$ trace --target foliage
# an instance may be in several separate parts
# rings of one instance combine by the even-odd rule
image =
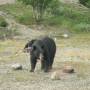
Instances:
[[[85,8],[82,6],[77,5],[75,6],[71,4],[69,5],[60,3],[60,5],[58,9],[59,9],[58,13],[54,13],[54,16],[53,13],[50,12],[49,14],[48,12],[44,14],[47,14],[44,16],[44,20],[41,23],[46,26],[55,27],[56,27],[60,30],[64,30],[62,29],[68,30],[74,32],[89,32],[90,30],[90,10]],[[35,25],[35,22],[33,18],[33,14],[30,6],[27,6],[27,7],[24,5],[20,3],[15,3],[17,4],[5,5],[0,6],[0,10],[7,12],[12,15],[14,16],[14,17],[19,23],[31,26],[31,25]]]
[[[89,9],[90,7],[90,0],[88,0],[88,1],[86,5]]]
[[[74,31],[78,33],[79,32],[89,32],[90,30],[90,13],[89,9],[84,9],[84,7],[78,6],[69,5],[65,4],[60,4],[60,9],[59,7],[60,11],[59,15],[55,16],[47,17],[46,18],[43,23],[48,25],[51,26],[55,26],[62,29],[62,28],[68,30],[72,32]]]
[[[0,16],[0,27],[7,27],[8,24],[3,17]]]
[[[58,4],[55,4],[59,1],[57,0],[19,0],[17,1],[22,1],[23,3],[27,5],[31,5],[33,10],[33,16],[37,22],[40,22],[43,18],[43,14],[44,16],[46,9],[47,11],[47,7],[48,9],[50,5],[54,7],[54,11],[55,11],[55,7],[56,8]],[[53,9],[53,8],[52,7],[52,9]]]
[[[49,5],[48,9],[47,10],[48,13],[52,13],[51,14],[56,16],[60,14],[60,1],[58,0],[53,0]]]
[[[86,2],[89,0],[79,0],[79,1],[81,4],[86,5]]]
[[[90,0],[79,0],[80,3],[89,8],[90,8]]]

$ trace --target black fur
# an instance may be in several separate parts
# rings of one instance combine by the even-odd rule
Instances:
[[[52,70],[52,67],[55,55],[56,51],[56,45],[53,39],[52,39],[48,37],[44,37],[44,38],[36,40],[37,39],[33,40],[32,40],[26,44],[24,49],[26,49],[30,48],[29,52],[30,50],[30,57],[31,55],[30,59],[31,65],[31,70],[29,71],[34,72],[35,67],[37,62],[37,58],[38,60],[41,54],[42,58],[41,56],[41,69],[45,71],[46,72],[48,72],[51,68]]]

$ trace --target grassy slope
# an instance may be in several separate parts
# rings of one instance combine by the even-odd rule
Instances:
[[[55,26],[59,28],[67,29],[67,30],[79,32],[86,31],[90,31],[90,10],[82,6],[76,5],[69,4],[71,5],[64,4],[60,4],[60,11],[58,15],[57,16],[47,15],[46,16],[44,19],[44,21],[42,22],[44,25]],[[2,10],[8,12],[8,13],[13,15],[17,21],[23,24],[27,25],[31,25],[35,23],[34,18],[33,20],[32,14],[31,7],[27,6],[29,7],[27,7],[19,3],[16,4],[6,5],[4,5],[0,6],[0,10]]]
[[[17,4],[10,4],[2,5],[0,6],[0,10],[7,12],[9,14],[10,14],[15,17],[15,18],[18,22],[23,23],[27,25],[28,24],[32,24],[33,20],[32,22],[32,14],[31,7],[27,7],[19,3],[15,3]]]
[[[76,5],[75,6],[71,4],[69,5],[65,4],[61,4],[60,7],[60,15],[55,17],[51,17],[48,21],[49,24],[50,22],[54,25],[57,25],[63,28],[69,29],[70,30],[74,30],[75,32],[75,30],[79,32],[80,30],[80,32],[83,31],[88,30],[86,31],[90,30],[90,11],[89,10],[84,8],[84,7]]]

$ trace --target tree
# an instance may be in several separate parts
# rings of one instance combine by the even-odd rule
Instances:
[[[55,16],[60,15],[60,1],[58,0],[54,0],[49,4],[48,11],[48,12]]]
[[[31,5],[32,6],[33,14],[34,17],[37,22],[40,22],[43,18],[44,14],[46,10],[49,6],[50,3],[54,1],[55,0],[17,0],[22,2],[26,5]]]

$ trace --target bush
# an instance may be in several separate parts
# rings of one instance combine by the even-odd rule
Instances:
[[[90,0],[79,0],[80,3],[89,8],[90,8]]]
[[[0,24],[1,27],[7,27],[8,23],[6,21],[2,21]]]
[[[47,12],[52,14],[53,15],[58,16],[56,15],[60,15],[60,8],[59,10],[60,6],[60,1],[58,0],[53,0],[49,5],[48,9],[47,7]]]
[[[90,7],[90,0],[86,3],[86,5],[89,9]]]
[[[0,17],[0,27],[7,27],[8,24],[3,17]]]
[[[89,0],[79,0],[79,1],[81,4],[86,5],[86,2]]]

